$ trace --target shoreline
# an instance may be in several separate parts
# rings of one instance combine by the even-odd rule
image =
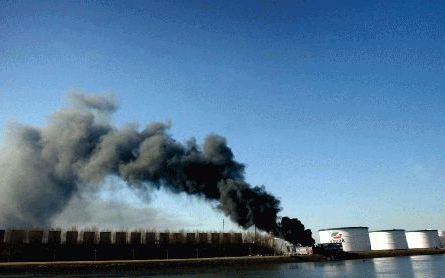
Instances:
[[[393,257],[407,256],[430,255],[438,255],[445,254],[445,248],[441,248],[437,249],[416,249],[394,250],[378,250],[362,252],[353,252],[345,253],[345,257],[344,260],[351,259],[366,259],[370,258]]]
[[[277,256],[258,256],[236,257],[199,258],[181,259],[142,260],[123,260],[101,261],[67,261],[45,262],[8,262],[0,263],[0,273],[41,272],[55,272],[62,271],[67,272],[112,270],[117,271],[144,269],[152,269],[170,267],[182,268],[185,267],[208,266],[217,265],[238,265],[255,264],[278,263],[315,262],[322,262],[334,260],[338,261],[360,259],[367,259],[385,257],[412,256],[421,255],[436,255],[445,254],[445,248],[440,249],[419,249],[405,250],[373,251],[363,252],[345,253],[333,258],[320,255]]]

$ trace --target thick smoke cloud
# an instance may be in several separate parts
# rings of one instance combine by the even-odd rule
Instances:
[[[81,93],[75,92],[71,92],[69,96],[70,101],[73,107],[82,109],[83,108],[97,110],[103,113],[111,113],[117,110],[117,106],[113,100],[111,94],[107,97],[94,95],[86,95]]]
[[[190,229],[197,228],[190,225],[180,217],[173,212],[164,211],[160,209],[147,207],[135,207],[131,204],[122,200],[109,199],[105,200],[101,198],[98,198],[97,194],[89,194],[84,193],[80,194],[76,194],[68,203],[64,210],[53,218],[51,225],[55,227],[59,227],[70,228],[75,227],[81,229],[90,229],[95,227],[99,227],[103,229],[137,229],[141,228],[141,223],[145,224],[142,228],[151,229],[155,228],[160,229],[182,229],[186,227]]]
[[[119,129],[112,126],[105,119],[116,110],[116,105],[109,97],[78,94],[70,94],[71,106],[52,114],[46,127],[40,128],[16,125],[10,126],[0,161],[0,224],[7,226],[46,226],[62,211],[75,194],[85,188],[97,186],[109,175],[114,175],[123,179],[130,187],[140,190],[163,187],[174,193],[184,193],[194,195],[219,204],[218,208],[233,221],[245,228],[255,225],[260,229],[278,234],[277,214],[280,210],[280,202],[263,187],[254,187],[244,181],[244,165],[234,160],[234,156],[224,137],[212,134],[206,137],[202,146],[191,140],[184,144],[176,141],[168,134],[168,125],[160,123],[153,123],[141,130],[131,125]]]
[[[312,233],[310,229],[305,229],[304,225],[297,219],[293,218],[284,217],[280,220],[278,231],[279,229],[279,236],[284,239],[290,242],[295,244],[299,243],[305,246],[312,246],[315,244],[315,240],[312,237]]]

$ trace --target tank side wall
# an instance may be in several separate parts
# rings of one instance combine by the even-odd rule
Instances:
[[[320,241],[322,243],[342,243],[344,251],[349,252],[371,251],[371,246],[367,227],[362,229],[347,229],[327,230],[319,231]]]
[[[406,235],[407,240],[409,249],[428,248],[439,248],[440,246],[440,242],[439,235],[437,231],[417,231],[415,232],[407,232]]]
[[[408,249],[408,245],[404,231],[389,231],[387,232],[373,232],[369,234],[371,243],[371,250],[389,250],[404,249]]]
[[[439,238],[441,243],[441,247],[445,247],[445,231],[441,230],[440,232],[439,230]]]

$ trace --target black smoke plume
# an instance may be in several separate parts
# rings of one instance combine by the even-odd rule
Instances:
[[[119,129],[110,125],[107,120],[116,109],[115,103],[109,97],[78,94],[70,94],[71,106],[60,110],[51,116],[46,127],[40,128],[17,125],[10,126],[6,138],[6,143],[1,152],[0,165],[0,224],[7,226],[48,226],[53,218],[62,211],[74,194],[85,188],[97,186],[107,175],[114,175],[123,179],[131,187],[138,190],[146,190],[152,187],[163,187],[174,193],[185,193],[218,203],[218,208],[233,221],[246,229],[254,225],[259,229],[279,235],[283,234],[279,229],[286,227],[285,222],[277,224],[277,215],[280,210],[280,201],[262,187],[252,186],[244,180],[244,165],[234,160],[234,156],[223,137],[213,134],[206,137],[203,145],[199,145],[192,139],[184,144],[176,141],[168,134],[168,125],[161,123],[153,123],[141,130],[131,125]]]
[[[312,237],[312,233],[310,229],[305,229],[304,225],[297,219],[293,218],[283,217],[278,225],[278,236],[289,242],[296,244],[301,244],[304,246],[312,246],[315,244],[315,240]]]

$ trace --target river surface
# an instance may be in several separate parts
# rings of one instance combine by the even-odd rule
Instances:
[[[427,255],[423,256],[397,257],[327,262],[285,263],[261,264],[237,266],[214,266],[210,267],[204,266],[193,267],[152,269],[134,271],[108,272],[83,273],[76,275],[59,273],[55,275],[41,273],[9,275],[7,276],[0,274],[0,277],[42,277],[67,275],[69,277],[176,277],[180,276],[191,277],[365,277],[434,277],[445,277],[445,255]]]

